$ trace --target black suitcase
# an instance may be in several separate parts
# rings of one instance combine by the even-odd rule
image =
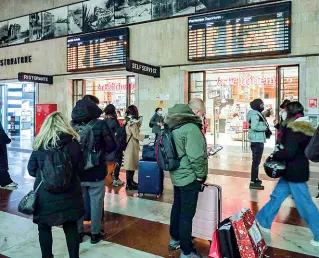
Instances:
[[[141,160],[139,161],[138,180],[138,197],[142,196],[145,194],[154,194],[158,199],[163,193],[163,187],[164,175],[163,170],[160,169],[155,161],[148,161]]]

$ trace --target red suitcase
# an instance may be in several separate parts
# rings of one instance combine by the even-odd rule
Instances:
[[[222,198],[222,188],[217,185],[205,185],[204,191],[199,193],[199,197],[195,216],[193,220],[193,225],[192,236],[198,238],[210,241],[212,241],[213,234],[217,229],[222,217],[222,210],[221,206]]]

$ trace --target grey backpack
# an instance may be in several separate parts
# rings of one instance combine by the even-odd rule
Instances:
[[[74,125],[73,128],[80,136],[80,144],[82,152],[83,152],[85,167],[84,169],[87,170],[95,166],[99,165],[101,153],[101,151],[96,151],[94,147],[94,135],[93,128],[98,121],[97,119],[93,120],[86,124],[84,123]]]

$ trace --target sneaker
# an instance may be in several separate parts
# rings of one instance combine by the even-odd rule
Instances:
[[[180,249],[180,241],[177,241],[172,238],[171,239],[168,247],[170,251],[171,250],[176,250]]]
[[[116,187],[123,186],[124,184],[124,182],[119,179],[115,180],[113,180],[113,186]]]
[[[313,240],[312,241],[311,239],[310,244],[316,247],[319,247],[319,241]]]
[[[271,230],[266,228],[262,226],[261,226],[259,222],[257,222],[258,225],[260,230],[265,233],[270,234],[271,232]]]
[[[102,237],[101,233],[97,234],[92,234],[91,237],[91,244],[95,244],[99,243],[102,239]]]
[[[181,253],[180,258],[203,258],[205,257],[195,252],[190,253],[192,254],[186,255],[182,252]]]
[[[250,189],[259,190],[264,190],[264,186],[260,184],[255,182],[251,182],[249,187]]]

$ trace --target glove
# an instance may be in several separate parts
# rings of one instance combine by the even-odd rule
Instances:
[[[207,178],[207,176],[203,178],[196,178],[198,179],[196,180],[202,184],[204,184],[206,182]]]

